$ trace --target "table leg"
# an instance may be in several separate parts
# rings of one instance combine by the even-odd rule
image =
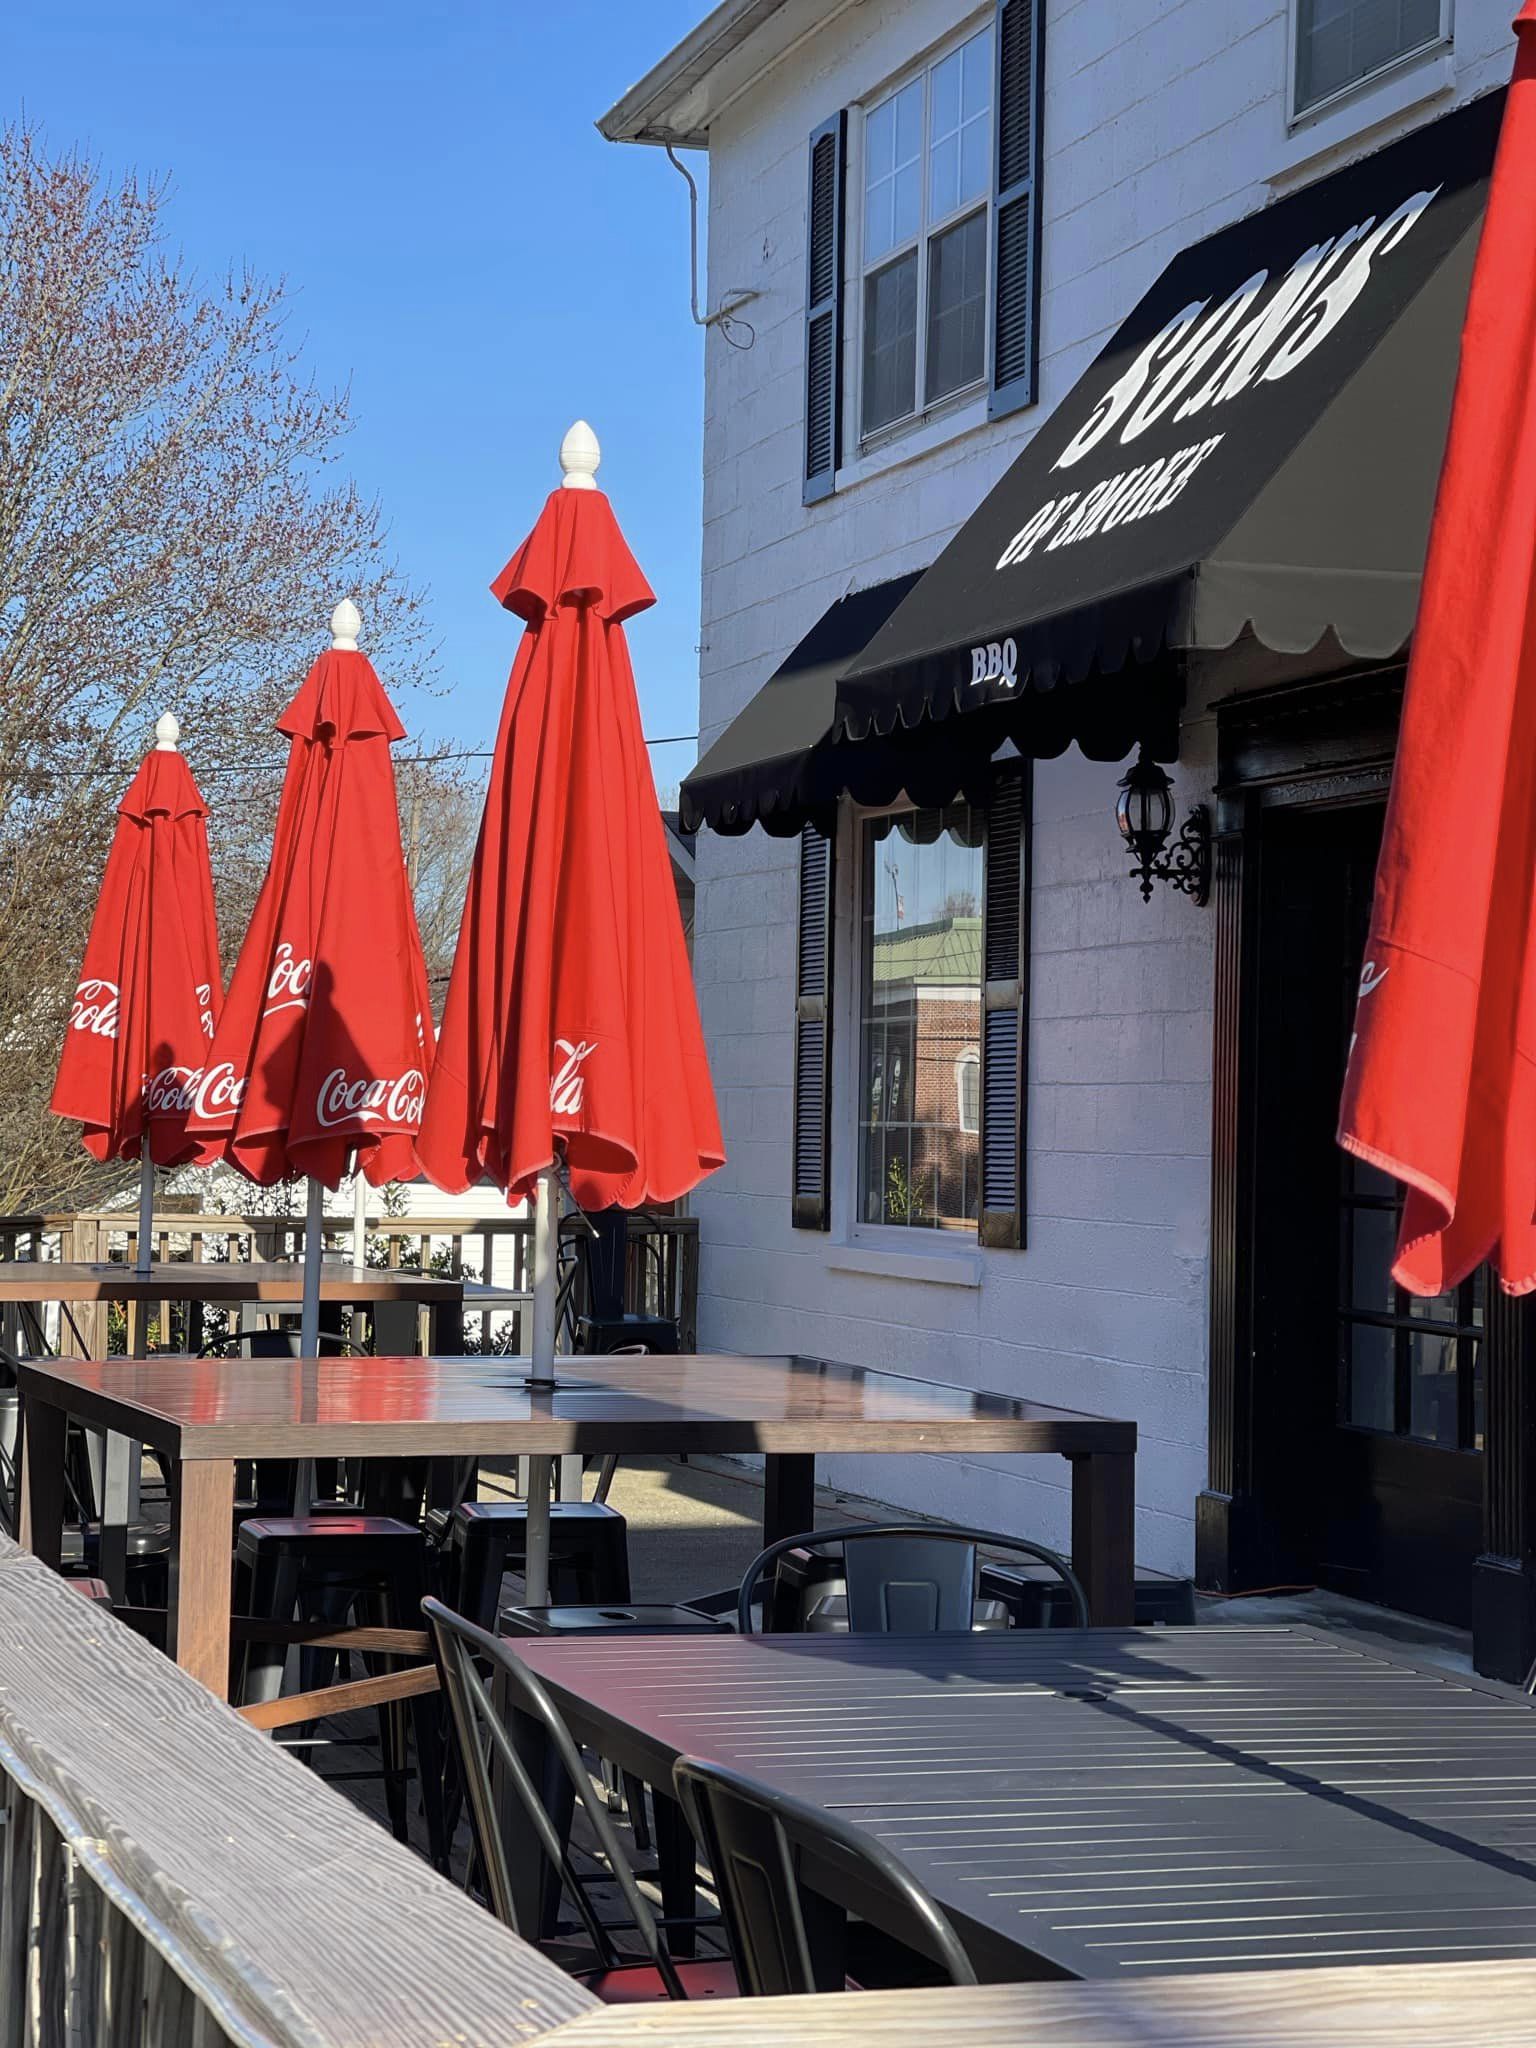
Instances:
[[[815,1457],[810,1454],[769,1454],[765,1460],[765,1487],[763,1517],[763,1540],[765,1547],[787,1536],[811,1530],[815,1520]]]
[[[62,1408],[36,1400],[23,1402],[21,1419],[20,1544],[57,1571],[61,1563],[65,1492],[65,1454],[67,1418]]]
[[[664,1916],[678,1920],[694,1918],[698,1912],[697,1873],[698,1850],[680,1804],[660,1788],[652,1787],[651,1796],[654,1819],[659,1888]],[[680,1926],[667,1931],[667,1944],[675,1959],[692,1959],[697,1953],[696,1929]]]
[[[134,1458],[142,1459],[142,1447],[117,1431],[108,1431],[105,1437],[102,1485],[98,1571],[111,1592],[114,1603],[125,1604],[128,1528],[134,1512],[132,1469]]]
[[[1134,1452],[1089,1453],[1072,1457],[1072,1561],[1087,1594],[1092,1623],[1098,1627],[1131,1625],[1134,1620]]]
[[[174,1476],[174,1506],[170,1579],[168,1647],[178,1663],[221,1699],[228,1697],[229,1676],[234,1465],[230,1460],[180,1461]]]

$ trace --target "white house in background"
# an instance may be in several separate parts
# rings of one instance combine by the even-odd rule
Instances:
[[[1312,1579],[1477,1623],[1483,1665],[1521,1672],[1536,1646],[1531,1485],[1482,1452],[1521,1428],[1523,1322],[1474,1287],[1417,1315],[1387,1282],[1392,1191],[1345,1178],[1329,1140],[1395,720],[1403,651],[1343,622],[1378,566],[1407,627],[1447,411],[1474,219],[1494,127],[1466,105],[1507,81],[1510,0],[1001,0],[724,0],[597,124],[610,139],[709,152],[700,710],[704,762],[683,790],[696,838],[695,966],[730,1160],[699,1192],[702,1346],[818,1353],[1136,1418],[1140,1561],[1220,1586]],[[833,1481],[1065,1544],[1067,1470],[982,1456],[827,1466]],[[1216,895],[1207,908],[1160,882],[1144,903],[1114,825],[1117,783],[1137,742],[1174,766],[1177,812],[1215,797]],[[1238,493],[1247,467],[1274,487],[1242,527],[1265,591],[1314,594],[1311,633],[1263,630],[1264,593],[1238,592],[1251,563],[1214,563],[1202,491]],[[1053,478],[1114,428],[1120,440],[1041,488],[1013,525],[982,503],[1038,435]],[[1306,517],[1256,540],[1269,504],[1324,462],[1310,562]],[[1129,441],[1178,400],[1206,413],[1146,464]],[[974,514],[992,557],[963,561],[969,534],[881,632],[882,619]],[[1144,299],[1150,311],[1111,364],[1094,361]],[[1018,568],[999,611],[993,558]]]

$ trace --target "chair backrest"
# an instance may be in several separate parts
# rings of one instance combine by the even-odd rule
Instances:
[[[674,1788],[713,1874],[741,1991],[752,1996],[808,1994],[822,1987],[817,1983],[798,1870],[802,1853],[826,1868],[823,1882],[830,1897],[857,1905],[867,1919],[876,1893],[887,1910],[879,1916],[886,1929],[938,1961],[954,1984],[975,1984],[975,1971],[949,1919],[912,1872],[874,1837],[837,1817],[716,1763],[682,1756],[674,1766]]]
[[[977,1546],[1009,1551],[1046,1564],[1063,1580],[1072,1601],[1075,1626],[1090,1626],[1088,1598],[1066,1558],[1034,1541],[958,1526],[935,1524],[856,1524],[790,1535],[764,1548],[747,1568],[739,1587],[737,1619],[741,1633],[753,1633],[753,1605],[757,1588],[769,1566],[790,1550],[840,1546],[843,1552],[851,1633],[969,1631],[972,1625]]]
[[[541,1792],[512,1741],[490,1689],[497,1676],[505,1683],[509,1705],[538,1723],[583,1808],[634,1925],[671,1998],[685,1995],[655,1920],[569,1730],[543,1685],[500,1640],[430,1596],[422,1604],[435,1638],[477,1848],[496,1916],[525,1938],[537,1942],[541,1929],[521,1927],[492,1776],[491,1757],[499,1764],[545,1860],[580,1919],[601,1968],[612,1969],[623,1963],[609,1933],[591,1906]]]

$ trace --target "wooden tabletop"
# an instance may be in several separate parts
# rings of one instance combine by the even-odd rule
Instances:
[[[1536,1966],[1521,1962],[1369,1967],[1241,1973],[1223,1977],[1218,1998],[1205,1978],[1171,1976],[1130,1983],[1025,1984],[749,2000],[702,2000],[676,2006],[603,2006],[548,2035],[542,2048],[829,2048],[1536,2048]]]
[[[207,1302],[298,1302],[302,1296],[303,1268],[299,1262],[244,1263],[156,1262],[146,1274],[122,1262],[89,1263],[0,1260],[0,1302],[66,1302],[192,1300]],[[354,1303],[405,1301],[451,1304],[462,1300],[464,1282],[454,1277],[417,1275],[384,1268],[363,1268],[332,1262],[321,1267],[321,1299],[325,1302]]]
[[[518,1640],[512,1647],[550,1686],[573,1724],[622,1767],[662,1784],[681,1753],[717,1759],[867,1826],[908,1862],[951,1914],[985,1976],[1062,1974],[1132,1983],[1158,1973],[1536,1956],[1536,1710],[1511,1690],[1383,1660],[1342,1638],[1296,1630],[1212,1626],[1183,1629],[1013,1631],[1002,1635]]]
[[[720,1355],[578,1357],[559,1361],[560,1385],[555,1392],[529,1392],[526,1360],[500,1356],[261,1360],[167,1356],[94,1362],[68,1358],[28,1361],[20,1369],[24,1395],[189,1459],[408,1453],[420,1456],[706,1451],[812,1454],[827,1451],[1134,1452],[1135,1423],[1083,1415],[1047,1405],[801,1357]]]

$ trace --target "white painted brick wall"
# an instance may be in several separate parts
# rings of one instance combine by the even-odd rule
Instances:
[[[762,835],[699,838],[695,965],[731,1161],[695,1198],[702,1229],[701,1342],[733,1349],[797,1348],[1135,1417],[1140,1428],[1138,1547],[1145,1564],[1176,1572],[1191,1567],[1193,1503],[1204,1479],[1211,1028],[1211,918],[1162,890],[1148,906],[1125,878],[1110,816],[1117,770],[1071,757],[1037,767],[1028,1250],[985,1253],[977,1289],[837,1271],[837,1242],[789,1228],[792,1021],[797,845]],[[710,136],[709,299],[750,287],[756,344],[743,352],[712,332],[707,350],[700,727],[706,745],[838,594],[930,561],[1091,360],[1103,340],[1177,250],[1288,188],[1508,75],[1510,0],[1456,0],[1455,93],[1340,144],[1329,157],[1299,168],[1284,130],[1285,0],[1048,0],[1041,404],[1029,413],[893,448],[884,466],[809,511],[800,504],[806,138],[826,114],[860,100],[957,27],[988,18],[955,0],[848,8],[734,103]],[[913,1458],[828,1460],[832,1480],[914,1506],[1065,1542],[1067,1468],[1060,1462]],[[1206,794],[1213,770],[1213,730],[1198,705],[1188,720],[1178,781],[1182,803]],[[835,1141],[847,1148],[851,1107],[836,1108]]]

